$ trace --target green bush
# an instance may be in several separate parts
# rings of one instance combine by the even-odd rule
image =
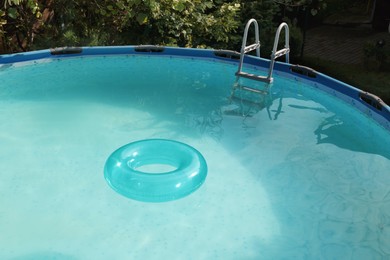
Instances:
[[[291,12],[295,7],[306,8],[312,13],[316,13],[324,7],[325,0],[192,0],[101,0],[97,1],[79,0],[5,0],[0,13],[0,53],[7,53],[62,46],[119,45],[155,44],[188,47],[203,47],[239,50],[243,31],[246,22],[251,18],[257,19],[261,27],[260,36],[262,44],[262,53],[264,57],[269,57],[272,48],[276,27],[283,21],[287,21],[291,29],[291,45],[294,53],[298,53],[302,40],[302,33],[297,22],[297,13]]]
[[[3,44],[2,52],[13,52],[67,45],[114,45],[137,44],[150,44],[173,45],[189,47],[204,47],[227,48],[233,43],[238,41],[237,30],[240,24],[239,16],[241,7],[240,1],[204,0],[105,0],[98,1],[76,0],[58,0],[54,1],[36,0],[7,0],[4,9],[0,14],[0,34]],[[43,17],[41,12],[53,14],[52,17],[48,16]]]

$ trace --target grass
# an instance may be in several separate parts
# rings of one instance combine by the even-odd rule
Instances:
[[[304,57],[300,62],[301,64],[312,68],[320,72],[351,85],[360,89],[371,93],[381,98],[386,104],[390,105],[390,75],[389,68],[386,67],[384,70],[372,69],[365,68],[363,65],[358,65],[342,64],[321,59],[309,57]]]

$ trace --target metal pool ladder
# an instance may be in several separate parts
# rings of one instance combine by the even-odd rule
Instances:
[[[259,40],[259,28],[258,24],[256,20],[252,18],[247,23],[245,27],[242,44],[240,56],[240,61],[237,73],[236,74],[237,77],[243,77],[251,79],[268,83],[274,82],[272,76],[274,64],[276,59],[284,55],[286,56],[286,63],[289,63],[289,54],[290,50],[289,43],[289,29],[288,25],[284,22],[280,24],[276,32],[273,49],[271,55],[270,64],[267,76],[252,74],[242,71],[244,57],[246,53],[256,50],[256,56],[260,58],[260,50],[261,44]],[[255,43],[247,46],[247,38],[249,29],[252,22],[255,27]],[[284,27],[285,31],[285,45],[283,49],[277,50],[278,45],[281,31]]]

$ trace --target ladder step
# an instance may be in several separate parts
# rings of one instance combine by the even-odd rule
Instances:
[[[260,48],[260,42],[256,43],[255,43],[251,45],[245,47],[244,49],[244,53],[247,53],[257,49],[258,48]]]
[[[237,87],[239,88],[243,90],[244,90],[260,94],[265,95],[267,95],[269,92],[265,90],[256,89],[251,87],[243,86],[239,86],[241,87]]]
[[[283,48],[285,49],[278,50],[274,55],[274,59],[275,59],[286,54],[290,52],[290,49],[288,48]]]
[[[252,74],[244,72],[238,72],[237,71],[236,76],[244,77],[250,79],[264,82],[268,83],[272,83],[272,78],[269,78],[264,76]]]

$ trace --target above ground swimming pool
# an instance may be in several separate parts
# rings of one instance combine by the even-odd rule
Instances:
[[[390,258],[390,108],[376,97],[304,67],[281,63],[276,63],[272,85],[235,77],[239,60],[235,52],[146,46],[67,48],[0,56],[0,259],[386,259]],[[266,75],[267,60],[245,57],[245,71]],[[256,92],[245,91],[246,87],[260,90]]]

